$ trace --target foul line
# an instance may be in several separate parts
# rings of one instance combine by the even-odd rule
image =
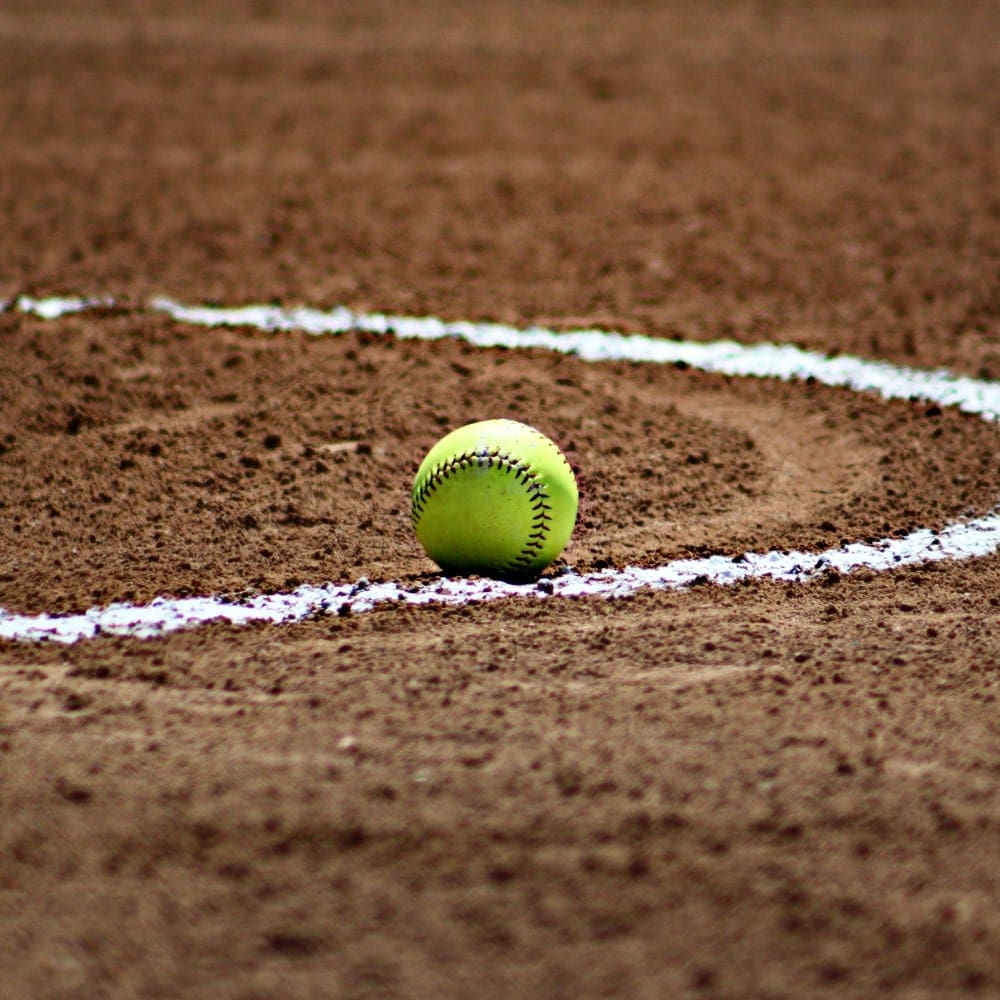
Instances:
[[[817,553],[778,551],[678,560],[650,569],[631,567],[585,574],[567,572],[524,586],[489,580],[444,578],[423,586],[407,587],[395,582],[302,586],[292,592],[236,601],[220,597],[159,598],[147,605],[115,604],[72,616],[16,615],[0,609],[0,639],[22,641],[54,640],[69,643],[105,633],[147,638],[217,620],[234,623],[298,621],[320,613],[342,614],[363,613],[383,604],[456,605],[521,596],[625,598],[642,590],[675,589],[702,583],[728,584],[763,578],[800,583],[829,572],[845,574],[862,568],[877,572],[939,560],[983,557],[1000,550],[1000,511],[977,519],[949,524],[941,530],[919,529],[901,538],[851,544]],[[586,361],[624,360],[647,363],[683,363],[705,371],[738,376],[813,379],[823,384],[876,393],[887,399],[917,399],[955,407],[994,423],[1000,422],[1000,384],[956,376],[944,370],[924,371],[847,356],[832,357],[786,345],[743,345],[733,341],[698,344],[588,329],[561,333],[537,327],[518,329],[507,325],[355,313],[342,307],[329,311],[258,306],[236,308],[192,307],[159,297],[149,307],[182,322],[213,327],[247,326],[270,331],[294,330],[320,336],[358,330],[410,339],[460,339],[478,347],[533,348],[574,355]],[[24,297],[7,307],[49,319],[86,309],[114,307],[113,299],[75,298],[34,300]]]

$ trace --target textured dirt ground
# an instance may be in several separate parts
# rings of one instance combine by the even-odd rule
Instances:
[[[423,453],[449,426],[490,415],[537,424],[564,447],[582,485],[581,523],[562,561],[580,569],[884,537],[991,510],[1000,498],[998,428],[949,410],[794,384],[351,334],[336,338],[185,327],[145,308],[151,294],[230,304],[267,301],[616,329],[692,339],[770,340],[1000,378],[997,28],[994,4],[958,3],[479,4],[204,3],[8,2],[0,12],[0,295],[113,294],[119,307],[48,321],[0,311],[0,608],[55,613],[164,594],[274,592],[306,582],[432,577],[408,526],[408,485]],[[605,601],[517,601],[451,610],[394,608],[279,627],[208,627],[154,641],[102,638],[69,646],[0,643],[0,996],[990,996],[1000,991],[1000,557],[794,585],[758,583]]]

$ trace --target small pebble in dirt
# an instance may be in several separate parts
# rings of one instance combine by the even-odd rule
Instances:
[[[66,711],[72,712],[79,711],[87,707],[90,703],[90,697],[77,692],[70,692],[65,697],[63,701],[63,705]]]

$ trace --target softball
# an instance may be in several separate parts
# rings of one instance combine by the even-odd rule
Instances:
[[[532,427],[513,420],[496,419],[470,423],[449,433],[434,446],[421,463],[413,485],[411,511],[414,533],[429,556],[447,573],[477,574],[515,580],[535,577],[561,553],[574,529],[578,505],[578,492],[575,477],[564,455],[548,437]]]

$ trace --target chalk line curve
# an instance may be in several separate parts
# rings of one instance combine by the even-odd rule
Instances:
[[[852,543],[818,553],[776,551],[678,560],[650,569],[634,567],[583,574],[570,571],[523,586],[482,579],[442,578],[422,586],[407,587],[396,582],[304,585],[287,594],[262,595],[241,601],[222,597],[157,598],[148,605],[114,604],[73,616],[19,615],[0,609],[0,640],[73,642],[103,634],[148,638],[218,620],[238,625],[253,622],[291,623],[321,613],[363,613],[383,604],[455,605],[514,597],[625,598],[644,590],[677,589],[700,583],[728,585],[745,580],[766,578],[800,584],[829,571],[846,574],[862,568],[877,572],[934,561],[978,558],[1000,550],[1000,510],[979,518],[951,523],[941,530],[919,529],[901,538],[888,538],[872,543]],[[252,305],[233,308],[188,306],[163,297],[151,301],[150,308],[181,322],[211,327],[226,326],[327,335],[359,330],[406,339],[460,339],[476,347],[537,348],[576,356],[586,361],[625,360],[646,363],[684,363],[701,370],[743,377],[812,378],[823,384],[876,393],[886,399],[918,399],[958,408],[992,423],[1000,423],[1000,384],[955,375],[944,370],[924,371],[848,356],[831,357],[788,345],[743,345],[733,341],[693,343],[594,330],[558,332],[538,327],[523,329],[497,323],[445,322],[434,318],[359,314],[342,307],[331,310]],[[46,318],[114,304],[109,298],[21,299],[8,307]]]

